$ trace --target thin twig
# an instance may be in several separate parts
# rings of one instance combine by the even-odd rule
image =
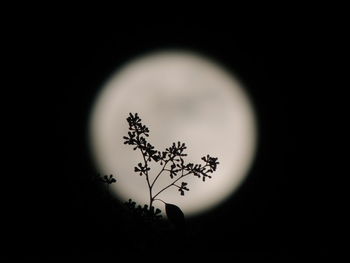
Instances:
[[[156,194],[153,196],[153,199],[156,197],[165,190],[174,185],[175,185],[175,183],[184,177],[192,173],[191,171],[189,172],[188,173],[183,175],[184,176],[181,176],[173,182],[161,190]]]
[[[167,164],[170,160],[170,159],[166,161],[165,162],[165,163],[163,167],[156,177],[155,178],[151,185],[152,188],[153,186],[157,180],[164,170],[167,170],[165,168]]]

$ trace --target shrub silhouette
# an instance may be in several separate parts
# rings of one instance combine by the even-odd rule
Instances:
[[[142,207],[131,200],[125,204],[130,208],[134,210],[138,214],[148,218],[159,219],[161,210],[153,208],[153,201],[160,201],[164,203],[166,212],[168,219],[176,225],[180,225],[185,218],[180,208],[173,204],[170,204],[156,197],[171,187],[177,187],[180,195],[184,196],[186,192],[190,190],[188,183],[184,181],[185,177],[192,175],[201,179],[204,183],[207,178],[211,178],[219,163],[217,158],[212,157],[209,155],[202,157],[203,164],[186,163],[184,159],[187,155],[185,151],[187,148],[185,144],[180,142],[174,143],[163,151],[156,150],[154,146],[147,141],[150,132],[148,127],[142,123],[138,113],[132,114],[131,112],[127,118],[129,129],[128,135],[123,137],[124,143],[132,146],[134,150],[140,150],[143,160],[134,167],[134,171],[139,175],[144,177],[147,183],[149,196],[149,204]],[[154,192],[154,187],[160,177],[167,173],[172,182],[156,192]],[[160,170],[153,178],[150,173],[151,169],[149,165],[150,162],[156,162],[161,166]]]

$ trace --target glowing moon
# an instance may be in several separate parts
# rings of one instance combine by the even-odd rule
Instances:
[[[183,178],[190,190],[182,197],[177,188],[170,188],[158,196],[165,201],[179,206],[187,216],[197,215],[214,207],[229,197],[237,188],[246,176],[254,157],[256,145],[256,123],[253,108],[240,82],[220,66],[206,58],[190,52],[176,51],[163,51],[150,54],[131,61],[111,76],[102,88],[92,110],[90,128],[92,152],[98,168],[102,174],[114,174],[118,182],[112,185],[112,191],[120,200],[125,201],[130,198],[141,204],[149,204],[148,190],[145,178],[134,172],[134,168],[142,159],[140,151],[133,151],[131,146],[124,145],[122,137],[128,133],[128,126],[126,119],[129,113],[139,113],[143,123],[150,128],[149,142],[161,151],[178,141],[185,142],[187,146],[187,162],[202,163],[201,158],[207,154],[217,158],[220,163],[212,178],[204,181],[193,176]],[[154,191],[159,190],[169,184],[171,178],[165,173],[158,181]],[[153,179],[161,168],[153,164],[150,175]],[[164,211],[164,205],[160,202],[154,202],[154,205]]]

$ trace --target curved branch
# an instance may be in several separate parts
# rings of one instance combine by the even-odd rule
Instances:
[[[161,193],[167,189],[172,186],[175,186],[175,183],[186,176],[192,173],[191,171],[189,172],[188,173],[183,175],[178,178],[173,182],[161,190],[156,194],[153,196],[153,200]]]
[[[150,187],[152,188],[159,177],[165,169],[165,168],[167,164],[170,160],[170,159],[166,161],[165,162],[165,163],[161,170],[155,178]]]

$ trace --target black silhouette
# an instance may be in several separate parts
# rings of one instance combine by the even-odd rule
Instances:
[[[165,203],[165,208],[167,216],[170,222],[171,222],[176,226],[180,227],[184,225],[185,220],[184,215],[180,208],[175,205],[171,204]]]
[[[107,184],[108,185],[109,185],[116,182],[116,179],[112,177],[114,176],[112,175],[108,175],[110,176],[104,175],[102,178],[102,176],[98,174],[97,177],[98,180]]]
[[[142,124],[141,119],[136,112],[135,114],[130,113],[127,119],[129,126],[128,136],[124,136],[125,144],[133,145],[133,150],[139,149],[142,155],[143,161],[139,163],[133,170],[141,176],[145,176],[149,190],[149,205],[144,205],[144,207],[138,206],[130,199],[128,203],[127,202],[128,207],[138,210],[137,214],[145,215],[152,218],[157,218],[160,212],[154,211],[153,202],[157,200],[162,202],[165,204],[165,208],[169,221],[178,226],[184,222],[184,215],[180,208],[172,204],[167,203],[162,200],[156,198],[164,191],[171,187],[177,187],[181,195],[184,196],[186,191],[190,190],[187,182],[182,181],[186,176],[191,175],[201,178],[203,182],[208,178],[211,178],[211,174],[215,171],[219,163],[217,158],[212,157],[209,155],[202,157],[204,164],[185,163],[183,157],[188,156],[184,152],[187,148],[185,144],[180,142],[174,143],[163,151],[156,150],[146,139],[149,135],[149,130],[147,126]],[[153,192],[155,183],[164,172],[167,172],[173,181],[157,192]],[[152,179],[149,173],[151,169],[148,164],[153,161],[160,164],[161,168],[157,175]]]

